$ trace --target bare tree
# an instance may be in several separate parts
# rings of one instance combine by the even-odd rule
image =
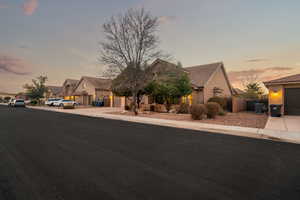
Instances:
[[[115,77],[126,71],[123,77],[130,90],[130,92],[133,98],[133,111],[137,114],[136,104],[137,102],[137,96],[144,84],[146,67],[148,62],[160,57],[166,57],[158,48],[159,40],[157,34],[157,30],[159,23],[157,17],[154,17],[143,9],[130,9],[124,15],[114,16],[106,23],[102,25],[105,36],[105,41],[100,43],[101,48],[100,55],[100,61],[107,66],[106,74],[111,77]],[[122,86],[122,76],[119,76]]]

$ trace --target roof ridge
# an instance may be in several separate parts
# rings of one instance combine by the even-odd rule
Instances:
[[[224,63],[221,61],[220,62],[216,62],[204,64],[196,65],[188,67],[182,67],[185,69],[191,68],[202,67],[210,65],[218,65],[216,64],[220,65]]]
[[[263,82],[266,83],[274,83],[282,81],[290,82],[294,82],[298,81],[298,80],[287,80],[293,77],[298,77],[299,75],[299,79],[300,81],[300,73],[298,74],[296,74],[283,77],[267,81]]]

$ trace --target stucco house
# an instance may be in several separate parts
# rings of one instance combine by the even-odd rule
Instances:
[[[121,97],[114,96],[112,91],[111,90],[111,84],[112,80],[111,79],[107,79],[94,77],[83,76],[77,83],[75,87],[74,86],[73,91],[71,94],[71,99],[82,105],[90,105],[95,101],[104,101],[104,106],[109,107],[118,107],[123,105],[124,107],[125,103],[125,98]]]
[[[189,104],[202,104],[207,102],[210,98],[214,96],[231,97],[233,94],[233,90],[229,81],[226,71],[222,62],[217,62],[219,63],[214,63],[210,64],[200,65],[189,67],[184,67],[183,69],[187,74],[190,79],[192,86],[193,90],[192,94],[188,98]],[[163,74],[164,71],[176,68],[178,68],[178,66],[169,62],[159,59],[155,60],[150,67],[152,72],[159,74]]]
[[[74,90],[77,85],[79,82],[79,80],[71,79],[66,79],[63,84],[62,87],[61,94],[60,94],[64,99],[69,100],[75,100],[75,97],[73,95]]]
[[[300,74],[295,74],[297,75],[293,75],[273,80],[265,82],[264,83],[267,88],[268,88],[269,92],[269,104],[278,104],[282,105],[282,107],[281,114],[290,115],[300,115]]]
[[[49,98],[58,98],[62,97],[62,91],[63,87],[59,86],[45,86],[47,87],[47,91],[44,96],[48,99]]]

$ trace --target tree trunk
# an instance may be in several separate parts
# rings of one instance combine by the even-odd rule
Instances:
[[[132,107],[133,111],[135,114],[136,115],[138,115],[137,104],[137,92],[134,91],[133,94],[133,103]]]

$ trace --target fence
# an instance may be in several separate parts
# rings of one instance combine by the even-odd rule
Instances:
[[[236,97],[232,97],[232,112],[235,113],[243,111],[246,111],[247,109],[247,102],[244,98]]]

